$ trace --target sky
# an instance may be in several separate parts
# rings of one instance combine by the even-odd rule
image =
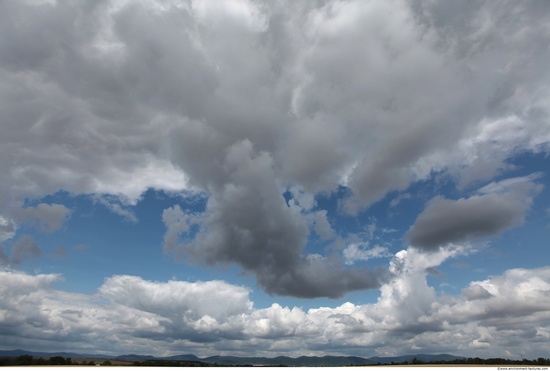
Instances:
[[[103,0],[93,1],[3,0],[0,9],[0,349],[111,354],[276,356],[329,355],[386,356],[447,353],[470,357],[534,358],[547,355],[550,338],[550,127],[550,3],[546,1],[399,1]]]

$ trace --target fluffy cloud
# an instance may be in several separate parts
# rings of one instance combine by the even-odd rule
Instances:
[[[393,279],[382,287],[378,302],[365,305],[344,304],[334,308],[324,307],[308,309],[290,308],[274,304],[267,308],[254,308],[246,288],[219,281],[197,282],[193,283],[180,281],[152,282],[133,276],[115,276],[108,278],[95,295],[84,295],[59,291],[52,286],[62,278],[57,275],[31,275],[14,271],[0,271],[0,293],[4,299],[0,305],[0,329],[15,347],[40,349],[49,345],[65,343],[64,350],[85,351],[88,347],[112,354],[120,354],[129,351],[160,355],[172,354],[193,352],[203,356],[221,353],[248,355],[249,349],[261,349],[258,354],[268,356],[338,353],[365,356],[402,354],[411,350],[428,353],[448,352],[471,356],[484,356],[536,357],[543,354],[550,334],[548,323],[550,316],[550,268],[526,269],[513,269],[481,281],[473,281],[457,296],[439,295],[426,283],[427,268],[436,266],[448,258],[466,252],[465,247],[455,245],[452,249],[426,255],[414,249],[403,250],[394,257],[390,269],[394,275]]]
[[[98,3],[93,6],[72,6],[66,2],[44,3],[8,1],[2,4],[2,14],[12,15],[2,20],[2,33],[11,35],[9,42],[2,44],[2,54],[7,56],[2,62],[0,93],[3,103],[1,120],[3,129],[2,158],[1,167],[7,176],[0,185],[9,197],[19,201],[26,197],[39,197],[62,189],[76,193],[106,193],[120,195],[130,200],[136,200],[147,187],[178,189],[184,188],[185,178],[167,161],[157,156],[160,149],[158,125],[150,125],[154,117],[125,92],[132,88],[129,78],[140,71],[132,68],[121,74],[118,68],[112,68],[119,63],[116,51],[106,52],[104,38],[109,35],[111,5],[106,2]],[[26,19],[30,22],[20,23],[15,19]],[[37,38],[29,38],[28,34],[35,34]]]
[[[233,285],[220,281],[198,282],[194,283],[175,281],[165,283],[149,282],[135,276],[115,276],[107,279],[98,292],[103,296],[109,298],[112,302],[146,312],[159,314],[175,319],[183,315],[190,321],[199,319],[204,316],[208,316],[216,320],[225,321],[229,316],[244,313],[251,309],[252,304],[249,300],[249,289]]]
[[[506,229],[522,224],[526,213],[531,205],[533,198],[540,190],[541,186],[533,182],[540,174],[533,174],[526,177],[506,179],[497,183],[494,182],[478,190],[477,195],[457,200],[449,200],[439,197],[432,199],[408,231],[407,236],[412,245],[421,248],[431,250],[436,249],[448,243],[459,242],[468,238],[483,237],[495,235]]]
[[[42,307],[46,295],[49,291],[52,283],[59,281],[62,277],[52,274],[31,276],[20,272],[0,271],[1,282],[0,287],[0,293],[3,298],[1,307],[0,326],[4,335],[8,338],[12,338],[37,336],[41,338],[47,337],[53,330],[49,315],[50,308]]]

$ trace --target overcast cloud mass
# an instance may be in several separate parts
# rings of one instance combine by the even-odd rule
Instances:
[[[285,1],[104,0],[85,2],[58,0],[6,0],[0,2],[0,331],[0,349],[58,350],[112,353],[178,354],[293,355],[351,354],[364,356],[446,352],[464,356],[543,357],[550,335],[550,272],[547,249],[550,227],[548,180],[550,145],[550,1]],[[148,233],[141,243],[125,244],[126,231],[133,226]]]

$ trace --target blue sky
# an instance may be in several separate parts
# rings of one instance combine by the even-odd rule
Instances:
[[[220,354],[271,356],[328,355],[388,356],[416,353],[449,353],[466,356],[519,358],[543,356],[550,336],[550,257],[547,247],[550,235],[550,76],[547,69],[550,8],[546,2],[314,1],[299,2],[227,1],[105,1],[90,3],[30,1],[4,1],[0,7],[0,33],[11,36],[0,44],[0,293],[0,349],[169,355],[191,353],[201,356]]]

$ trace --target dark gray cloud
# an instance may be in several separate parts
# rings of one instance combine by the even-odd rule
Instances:
[[[187,216],[178,206],[164,211],[163,219],[168,229],[165,238],[165,251],[186,252],[193,260],[207,264],[226,263],[237,263],[246,270],[255,274],[259,284],[270,294],[287,295],[302,297],[339,297],[349,291],[379,287],[379,274],[364,270],[344,269],[338,260],[331,260],[320,255],[303,255],[302,250],[306,244],[308,232],[307,218],[302,215],[298,207],[289,208],[276,184],[272,158],[266,152],[256,153],[249,141],[243,141],[232,146],[227,153],[223,167],[227,182],[220,184],[213,184],[210,188],[211,193],[205,212],[202,216]],[[189,241],[177,241],[178,236],[188,230],[190,223],[199,224],[200,228],[196,236]]]
[[[521,224],[526,210],[521,203],[495,195],[485,195],[483,196],[473,196],[467,199],[451,200],[438,197],[432,200],[418,217],[407,234],[408,239],[413,246],[429,249],[437,248],[450,242],[455,242],[463,240],[469,237],[483,237],[497,234],[503,230]]]
[[[463,241],[470,238],[485,237],[496,235],[505,230],[523,224],[525,215],[531,205],[533,196],[542,188],[532,181],[539,176],[535,174],[527,177],[508,179],[497,183],[493,183],[479,190],[480,194],[457,200],[451,200],[438,197],[431,200],[407,233],[407,238],[412,245],[419,248],[430,250],[436,249],[450,243]]]

